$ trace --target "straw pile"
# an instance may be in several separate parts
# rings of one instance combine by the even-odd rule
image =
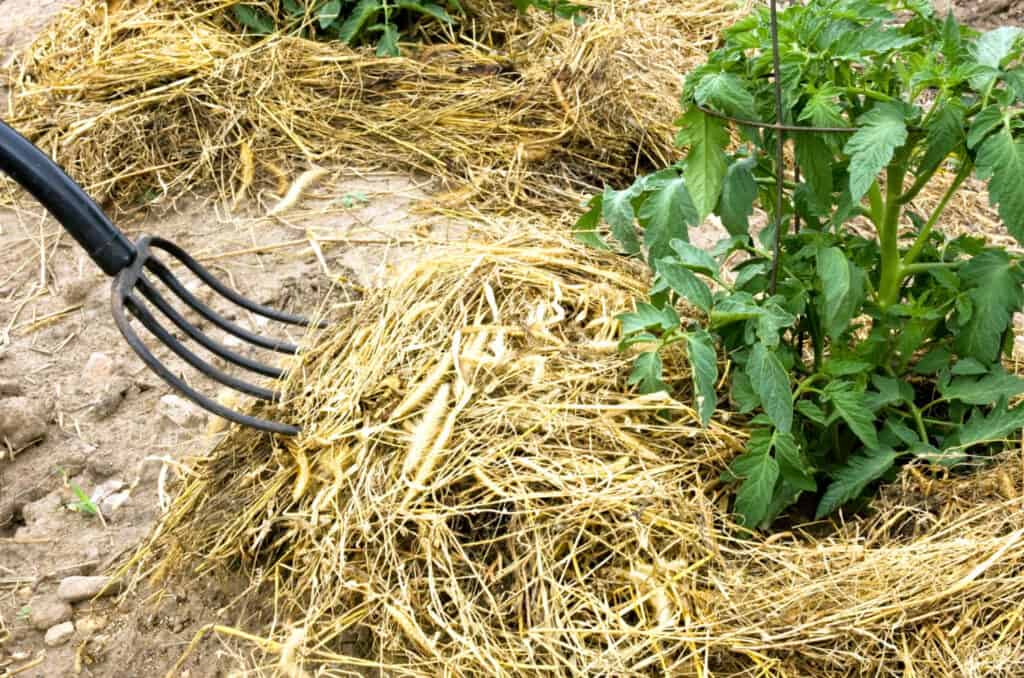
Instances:
[[[290,381],[287,414],[305,428],[296,441],[236,430],[195,468],[141,558],[141,572],[168,583],[181,576],[244,576],[265,608],[264,626],[252,629],[269,667],[294,676],[324,668],[336,676],[355,667],[377,667],[387,675],[587,676],[690,675],[846,676],[1019,675],[1024,665],[1024,514],[1021,510],[1024,458],[1016,451],[990,470],[968,478],[936,478],[916,467],[875,503],[871,516],[838,526],[800,526],[768,538],[745,538],[729,521],[718,473],[744,441],[723,412],[704,430],[686,404],[687,376],[677,355],[666,360],[666,378],[682,394],[680,403],[664,396],[638,397],[625,386],[629,359],[615,352],[615,315],[645,284],[623,261],[544,236],[540,239],[452,247],[386,289],[371,293],[352,320],[320,337]]]
[[[711,48],[719,31],[741,14],[741,0],[593,0],[588,20],[582,27],[535,10],[523,17],[505,0],[465,1],[469,16],[452,42],[406,46],[403,58],[378,59],[373,53],[281,35],[256,42],[223,25],[226,0],[92,0],[67,12],[15,63],[7,77],[12,93],[11,123],[65,165],[97,198],[126,207],[141,201],[170,200],[200,186],[236,200],[244,196],[272,202],[296,175],[320,161],[421,171],[440,180],[453,202],[536,205],[598,184],[630,182],[636,167],[662,167],[674,158],[672,126],[684,73]]]

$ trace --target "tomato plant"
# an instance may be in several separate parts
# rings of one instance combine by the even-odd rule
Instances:
[[[952,197],[972,174],[984,182],[1008,232],[1024,243],[1024,30],[1006,27],[980,34],[936,13],[926,0],[814,0],[788,7],[778,15],[784,126],[826,128],[824,132],[789,131],[793,162],[779,163],[770,14],[762,8],[725,31],[723,45],[687,77],[678,134],[686,158],[621,190],[605,189],[576,224],[577,236],[590,244],[645,258],[654,273],[649,297],[621,316],[622,349],[641,350],[628,382],[647,392],[665,389],[661,353],[680,345],[689,357],[698,412],[706,424],[724,395],[717,393],[719,352],[730,362],[729,399],[734,408],[751,415],[749,443],[725,476],[738,484],[734,509],[748,527],[764,528],[803,495],[814,495],[818,518],[849,502],[861,502],[871,488],[916,457],[951,468],[972,463],[1024,426],[1024,407],[1010,407],[1024,380],[1005,371],[1001,361],[1012,340],[1012,315],[1024,308],[1024,267],[1019,256],[972,236],[946,237],[936,228]],[[714,213],[729,234],[709,252],[689,244],[688,231]],[[757,205],[769,214],[769,226],[755,233],[750,221]],[[685,300],[699,322],[682,323],[678,311]],[[784,191],[780,210],[776,206],[776,183],[782,173]]]

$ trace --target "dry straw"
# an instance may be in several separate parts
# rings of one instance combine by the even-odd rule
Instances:
[[[1021,510],[1022,458],[1017,451],[989,470],[967,478],[941,478],[914,467],[873,506],[871,515],[845,525],[799,525],[769,538],[746,538],[729,521],[719,472],[745,440],[722,413],[703,430],[686,402],[688,377],[678,356],[668,357],[665,376],[682,398],[636,396],[625,384],[629,358],[616,353],[614,314],[647,286],[623,260],[587,251],[546,234],[503,242],[452,246],[387,289],[371,293],[352,319],[318,339],[290,381],[287,411],[306,431],[293,442],[237,430],[196,466],[140,559],[139,572],[158,578],[245,575],[266,616],[252,628],[215,630],[253,642],[285,676],[380,667],[386,675],[521,676],[573,675],[840,676],[1020,675],[1024,662],[1021,610],[1024,602],[1024,514]]]
[[[55,156],[98,197],[122,206],[163,197],[172,199],[200,186],[235,201],[249,194],[271,205],[299,172],[320,161],[421,171],[440,180],[452,203],[468,201],[501,206],[544,203],[591,186],[624,181],[636,167],[661,167],[674,158],[672,121],[676,114],[683,75],[713,44],[720,29],[734,20],[740,9],[733,0],[594,0],[588,20],[581,26],[534,11],[524,16],[513,11],[511,2],[484,0],[464,1],[468,14],[455,44],[408,45],[403,59],[377,58],[367,52],[280,35],[257,41],[224,26],[225,0],[93,0],[67,12],[14,65],[8,75],[12,92],[11,124]]]

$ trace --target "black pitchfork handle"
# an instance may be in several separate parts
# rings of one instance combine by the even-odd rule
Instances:
[[[96,264],[109,276],[115,276],[130,265],[137,255],[136,248],[109,220],[93,199],[44,153],[0,119],[0,171],[8,175],[35,197],[74,238],[85,250]]]

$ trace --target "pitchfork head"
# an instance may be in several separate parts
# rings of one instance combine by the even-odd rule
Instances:
[[[298,347],[288,342],[259,335],[236,324],[197,298],[166,265],[153,255],[157,250],[182,264],[204,284],[228,301],[249,312],[286,324],[309,327],[310,320],[263,306],[246,298],[226,286],[176,244],[157,237],[143,236],[134,244],[137,254],[131,264],[117,274],[112,285],[112,308],[116,324],[131,347],[150,369],[177,391],[211,413],[233,422],[258,429],[288,435],[298,434],[298,427],[239,412],[199,392],[174,373],[149,350],[134,329],[126,313],[130,313],[157,341],[170,348],[178,357],[204,375],[240,393],[271,402],[280,402],[281,393],[229,374],[209,363],[178,340],[150,310],[154,307],[164,319],[206,350],[224,360],[259,376],[278,380],[285,375],[281,369],[241,355],[206,334],[171,305],[149,276],[155,277],[181,302],[217,328],[253,346],[284,354],[296,355]]]

